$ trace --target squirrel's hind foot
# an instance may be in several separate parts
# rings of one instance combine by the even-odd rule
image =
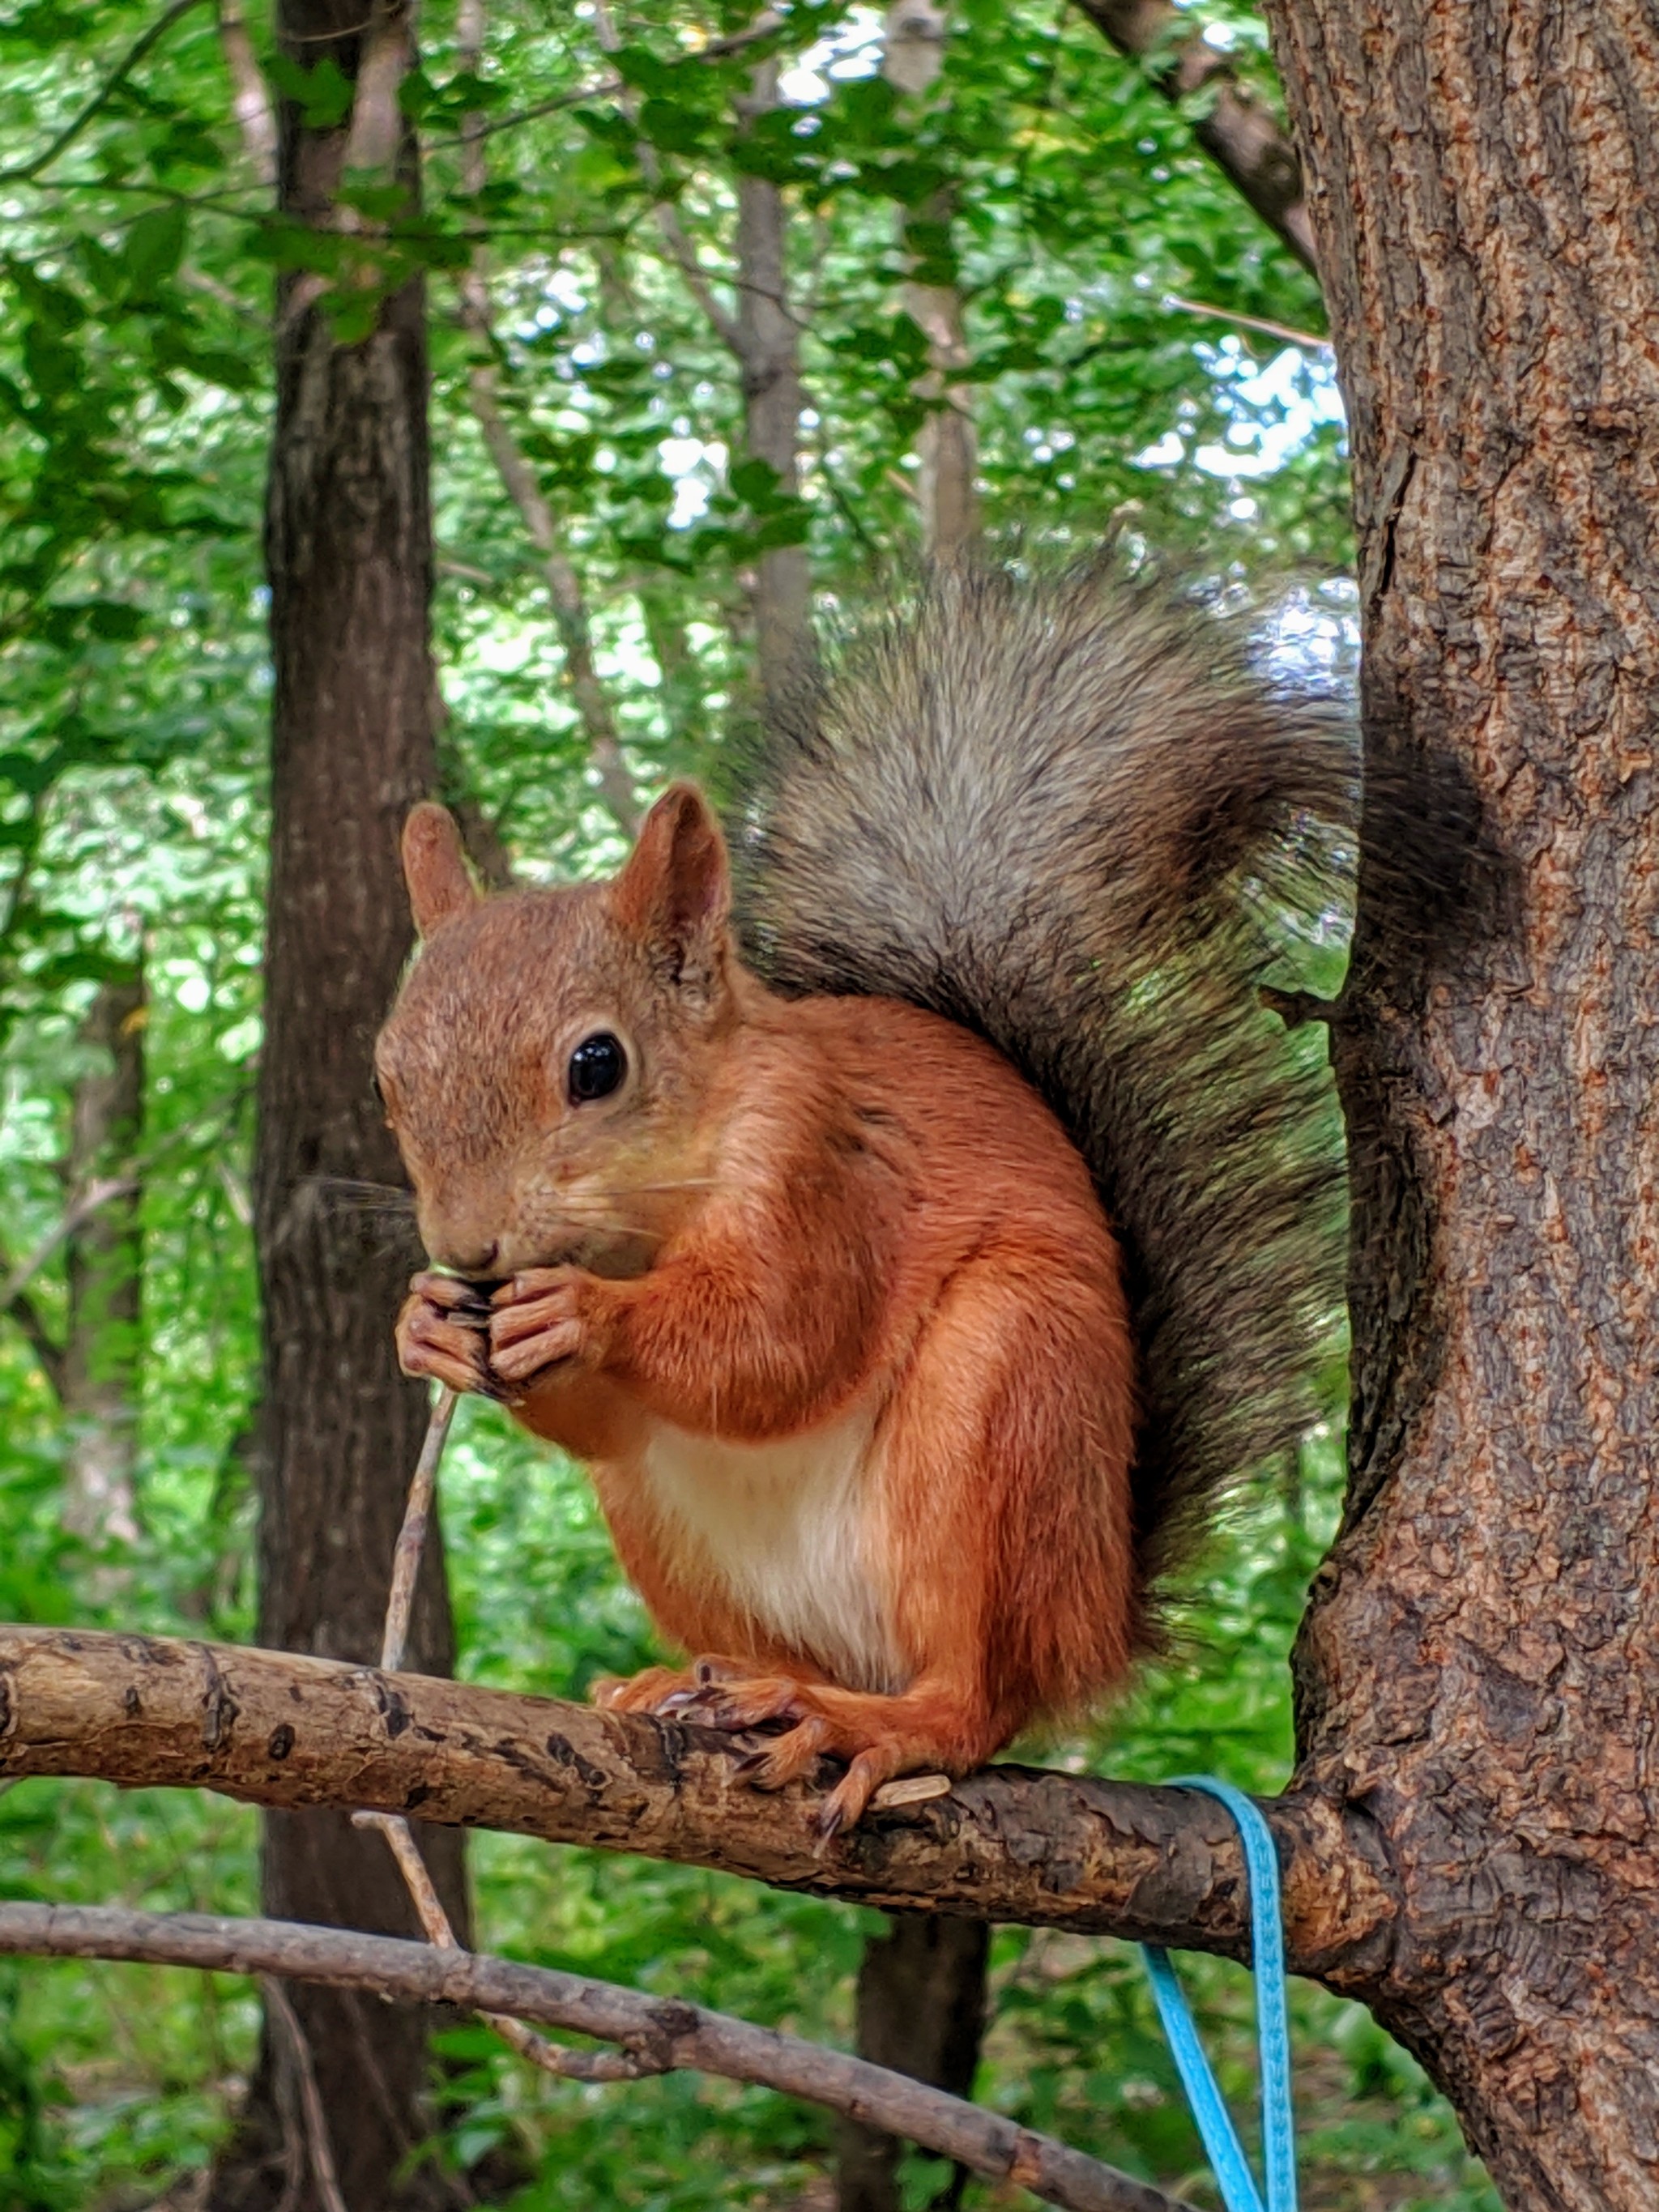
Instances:
[[[608,1678],[593,1685],[592,1701],[610,1711],[647,1712],[737,1735],[782,1726],[769,1742],[744,1752],[733,1768],[734,1778],[769,1792],[813,1778],[821,1759],[846,1760],[848,1771],[816,1807],[811,1821],[821,1852],[836,1835],[857,1826],[881,1784],[903,1774],[926,1770],[961,1775],[981,1763],[1005,1741],[973,1703],[934,1683],[923,1682],[896,1696],[848,1691],[826,1682],[754,1672],[755,1662],[708,1655],[685,1668],[653,1668],[629,1678]]]
[[[787,1731],[741,1759],[734,1777],[766,1791],[812,1778],[822,1758],[848,1761],[847,1773],[825,1796],[812,1817],[820,1851],[838,1834],[856,1826],[881,1784],[902,1774],[927,1769],[963,1774],[991,1753],[1002,1740],[969,1703],[926,1682],[896,1696],[855,1692],[780,1675],[752,1675],[742,1680],[711,1671],[702,1688],[673,1698],[675,1716],[736,1733],[787,1723]]]
[[[590,1702],[607,1711],[650,1713],[664,1717],[688,1717],[714,1727],[726,1725],[702,1711],[702,1700],[714,1685],[744,1680],[752,1674],[753,1662],[712,1655],[700,1657],[685,1668],[651,1667],[629,1676],[607,1676],[596,1679],[590,1687]]]

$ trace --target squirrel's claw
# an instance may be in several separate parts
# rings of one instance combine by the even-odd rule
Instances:
[[[495,1292],[488,1323],[492,1369],[508,1385],[522,1385],[543,1370],[574,1357],[584,1348],[587,1332],[577,1306],[586,1280],[575,1269],[530,1270],[514,1278]]]
[[[427,1285],[448,1285],[453,1279],[419,1276],[399,1315],[394,1334],[399,1364],[405,1375],[436,1380],[458,1391],[499,1398],[503,1395],[489,1368],[485,1340],[477,1322],[458,1317],[470,1310],[459,1300],[441,1301],[431,1295]]]
[[[877,1789],[890,1776],[893,1763],[879,1753],[861,1753],[853,1759],[844,1778],[829,1793],[815,1814],[812,1824],[817,1836],[817,1854],[820,1856],[836,1836],[859,1825]]]
[[[410,1282],[410,1293],[429,1304],[459,1316],[474,1316],[474,1326],[486,1322],[490,1309],[490,1285],[464,1278],[430,1270],[417,1273]]]
[[[882,1784],[917,1766],[919,1752],[913,1741],[872,1725],[863,1714],[836,1717],[836,1701],[848,1702],[847,1693],[789,1676],[755,1674],[754,1662],[706,1655],[685,1668],[651,1668],[630,1678],[604,1678],[589,1690],[592,1702],[611,1711],[640,1711],[735,1734],[784,1724],[768,1741],[740,1751],[729,1770],[733,1782],[770,1792],[799,1781],[811,1782],[823,1759],[847,1760],[847,1771],[813,1808],[810,1820],[820,1856],[836,1838],[857,1826]]]

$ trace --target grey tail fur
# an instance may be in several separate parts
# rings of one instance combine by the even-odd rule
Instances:
[[[1263,684],[1228,625],[1176,594],[1135,585],[1099,566],[1032,582],[988,568],[933,572],[899,611],[857,631],[764,734],[733,840],[747,952],[783,989],[894,995],[960,1021],[995,1043],[1048,1100],[1083,1153],[1126,1248],[1142,1365],[1135,1510],[1143,1588],[1176,1563],[1218,1492],[1296,1443],[1321,1413],[1318,1384],[1340,1309],[1346,1224],[1340,1130],[1318,1030],[1291,1036],[1261,992],[1288,939],[1344,901],[1357,805],[1357,745],[1340,720]]]

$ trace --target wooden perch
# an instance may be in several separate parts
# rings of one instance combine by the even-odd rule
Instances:
[[[0,1781],[42,1775],[102,1778],[125,1786],[198,1786],[268,1808],[358,1808],[718,1868],[773,1884],[894,1910],[921,1909],[1164,1943],[1246,1959],[1249,1948],[1238,1838],[1224,1808],[1194,1794],[1005,1765],[987,1769],[934,1799],[873,1812],[823,1856],[816,1856],[804,1789],[769,1796],[732,1780],[733,1739],[668,1722],[274,1651],[87,1632],[0,1626]],[[1331,1801],[1311,1795],[1278,1799],[1267,1809],[1282,1857],[1289,1965],[1336,1986],[1376,1964],[1395,1911],[1382,1863],[1370,1853],[1364,1822],[1346,1823]]]
[[[0,1904],[0,1952],[162,1963],[362,1988],[414,2002],[441,2003],[545,2023],[626,2045],[648,2072],[689,2068],[768,2086],[908,2136],[997,2180],[1010,2180],[1073,2212],[1191,2212],[1165,2194],[1002,2117],[876,2065],[678,2000],[659,1998],[585,1977],[396,1939],[268,1919],[147,1914],[119,1908]]]

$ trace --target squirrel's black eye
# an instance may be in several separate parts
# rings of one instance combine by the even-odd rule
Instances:
[[[374,1095],[383,1113],[388,1108],[383,1082],[377,1069],[371,1073],[371,1083]]]
[[[628,1065],[626,1053],[620,1041],[610,1032],[598,1032],[583,1040],[572,1053],[568,1069],[568,1091],[572,1103],[589,1103],[615,1093],[625,1079]]]

